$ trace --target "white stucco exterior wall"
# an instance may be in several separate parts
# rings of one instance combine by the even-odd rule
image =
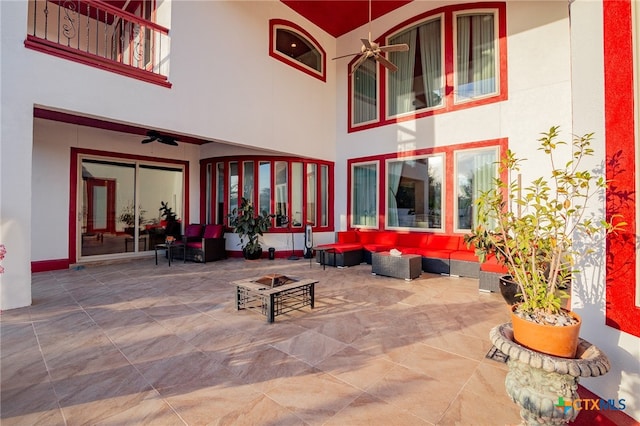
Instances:
[[[335,55],[335,40],[278,1],[159,2],[159,23],[170,27],[171,47],[169,79],[173,86],[169,89],[48,55],[25,48],[28,1],[0,2],[2,56],[1,129],[0,243],[7,245],[8,254],[2,263],[7,272],[1,275],[0,310],[30,305],[31,261],[65,258],[66,253],[69,194],[68,190],[69,148],[74,146],[145,155],[174,156],[176,151],[164,151],[151,145],[140,147],[139,139],[124,135],[113,140],[102,140],[102,136],[88,135],[86,130],[68,129],[52,135],[40,132],[34,140],[33,110],[36,106],[229,143],[245,149],[257,148],[330,161],[334,159],[335,129],[335,78],[331,62],[327,62],[327,82],[320,81],[271,58],[268,53],[269,18],[288,19],[305,28],[325,49],[329,58]],[[183,147],[178,157],[190,160],[190,212],[195,220],[199,214],[199,147]],[[46,226],[52,222],[64,225],[54,227]]]

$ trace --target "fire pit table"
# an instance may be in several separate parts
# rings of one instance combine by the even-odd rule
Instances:
[[[318,280],[292,278],[281,275],[274,274],[261,277],[257,277],[235,281],[230,283],[236,287],[236,310],[247,309],[258,310],[267,317],[267,322],[271,323],[275,321],[275,316],[294,310],[298,310],[306,306],[314,307],[314,287]]]

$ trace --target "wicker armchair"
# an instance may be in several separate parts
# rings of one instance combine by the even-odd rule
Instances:
[[[202,235],[188,237],[183,240],[186,242],[186,256],[188,260],[205,263],[211,261],[223,259],[227,257],[225,246],[224,229],[223,225],[211,224],[203,227]]]

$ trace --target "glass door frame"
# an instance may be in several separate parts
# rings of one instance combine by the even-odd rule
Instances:
[[[189,206],[189,162],[187,161],[111,152],[79,148],[72,148],[71,153],[69,213],[69,233],[68,248],[70,264],[81,261],[128,257],[147,256],[152,248],[148,247],[146,252],[138,252],[118,253],[94,256],[82,256],[81,248],[82,240],[82,159],[88,159],[111,161],[116,161],[134,164],[137,172],[140,163],[163,167],[182,168],[182,201],[183,223],[190,223]],[[138,193],[138,178],[135,184],[135,192]],[[138,242],[134,235],[134,241],[138,250]],[[135,233],[139,236],[137,226]]]

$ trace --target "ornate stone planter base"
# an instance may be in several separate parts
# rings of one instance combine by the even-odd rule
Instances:
[[[577,390],[580,377],[594,377],[603,375],[609,371],[610,365],[608,358],[594,345],[580,338],[576,358],[572,359],[556,357],[532,351],[514,342],[511,322],[493,328],[490,333],[490,339],[497,349],[509,356],[507,363],[509,369],[505,381],[506,392],[520,408],[520,414],[525,425],[559,425],[568,423],[577,417],[579,407],[574,407],[572,401],[579,399]]]

